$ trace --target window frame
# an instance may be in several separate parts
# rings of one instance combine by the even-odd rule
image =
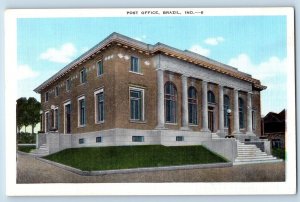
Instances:
[[[196,126],[198,125],[198,95],[197,90],[194,86],[190,86],[188,89],[188,117],[189,125]],[[192,116],[193,121],[191,123],[190,120],[191,116],[190,111],[190,107],[194,107],[193,106],[197,109],[195,109],[196,117],[194,117],[196,120],[194,124],[194,120]],[[190,94],[190,90],[191,90],[194,89],[195,91],[195,97],[191,97]]]
[[[65,101],[63,105],[64,105],[64,133],[65,135],[67,130],[66,121],[66,117],[67,111],[66,110],[66,106],[70,104],[71,106],[71,102],[72,101],[69,100]]]
[[[59,95],[59,86],[55,86],[55,97],[58,97]]]
[[[78,144],[85,144],[85,139],[83,138],[79,138],[78,140]]]
[[[145,140],[144,136],[132,136],[132,142],[145,142]]]
[[[58,130],[59,130],[59,126],[58,128],[59,124],[59,108],[57,107],[55,107],[53,113],[54,111],[54,123],[53,127]]]
[[[48,102],[49,100],[49,91],[45,92],[45,102]]]
[[[141,74],[142,75],[140,64],[140,58],[134,55],[133,54],[130,58],[130,68],[129,72],[131,72],[137,74]],[[133,62],[132,61],[133,59],[137,59],[137,71],[134,71]]]
[[[87,68],[85,67],[83,67],[80,72],[80,76],[79,74],[80,80],[80,84],[85,84],[87,81]]]
[[[177,111],[178,99],[178,95],[176,86],[173,82],[169,81],[167,81],[164,86],[164,99],[165,113],[164,111],[165,115],[165,123],[168,124],[175,124],[176,126],[178,118],[177,117],[178,113]],[[167,100],[170,100],[170,101],[175,103],[174,116],[174,122],[170,121],[167,121]],[[175,92],[174,90],[175,94],[173,95],[171,94],[167,94],[166,92],[166,88],[167,84],[172,84],[174,88]],[[171,97],[169,98],[167,99],[167,97]],[[172,114],[171,112],[170,117],[171,117],[171,113]],[[170,99],[173,98],[175,99]],[[171,119],[173,118],[169,118]]]
[[[229,125],[229,117],[227,111],[229,108],[230,110],[230,96],[226,94],[224,94],[223,99],[224,101],[223,101],[224,117],[224,128],[227,129],[228,129]],[[225,105],[225,101],[225,97],[228,97],[228,105]]]
[[[207,93],[207,102],[208,104],[212,104],[215,105],[216,103],[216,98],[214,92],[212,90],[208,90]],[[213,98],[212,103],[211,100],[208,98],[211,98],[209,97]],[[210,95],[211,93],[212,97],[208,95]]]
[[[145,121],[145,89],[143,88],[130,86],[129,89],[129,120],[133,122],[141,122]],[[131,116],[131,91],[140,91],[141,93],[141,119],[133,119]]]
[[[86,106],[86,101],[85,96],[80,96],[78,99],[78,108],[77,106],[78,110],[78,115],[77,113],[78,117],[77,115],[78,121],[78,127],[85,127],[86,125],[87,120],[85,119],[87,119],[86,108],[87,104]],[[81,124],[81,105],[80,107],[81,100],[84,100],[84,122],[85,123]]]
[[[103,140],[102,136],[97,136],[96,139],[96,143],[102,143],[103,141]],[[100,141],[98,141],[99,139],[100,137]]]
[[[70,92],[71,88],[71,79],[69,78],[67,79],[65,85],[66,83],[66,92]]]
[[[50,124],[49,117],[50,119],[49,115],[49,111],[46,111],[45,114],[44,124],[45,128],[45,133],[49,131],[50,131]]]
[[[101,59],[96,62],[97,68],[97,77],[101,77],[104,73],[104,70],[103,59]],[[99,64],[101,62],[102,68],[102,72],[100,75],[99,68]]]
[[[245,103],[243,98],[239,97],[238,100],[238,105],[239,117],[238,115],[239,119],[239,129],[245,129],[245,121],[244,117],[245,113]],[[242,106],[240,106],[241,104],[242,102]]]
[[[94,104],[95,124],[104,123],[105,119],[105,104],[104,89],[102,88],[100,89],[95,91],[94,94]],[[100,120],[99,122],[98,117],[98,99],[97,95],[101,93],[103,93],[103,110],[104,108],[103,115],[103,120]]]
[[[176,136],[176,142],[183,142],[184,140],[184,136]]]

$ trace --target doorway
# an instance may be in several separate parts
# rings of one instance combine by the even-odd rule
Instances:
[[[211,132],[214,132],[214,108],[212,107],[208,107],[208,127]]]
[[[66,117],[65,126],[66,130],[64,131],[68,134],[71,133],[71,104],[67,104],[66,106],[65,104],[65,119]]]

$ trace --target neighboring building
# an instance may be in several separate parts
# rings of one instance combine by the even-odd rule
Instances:
[[[262,132],[263,136],[267,137],[269,141],[271,141],[272,148],[285,148],[285,114],[286,110],[285,109],[278,113],[270,112],[263,118],[262,125]]]
[[[160,43],[152,45],[141,42],[116,33],[113,33],[98,44],[62,69],[34,90],[40,94],[43,111],[42,116],[42,130],[46,132],[57,131],[60,148],[88,146],[128,145],[151,144],[176,145],[193,145],[212,140],[212,136],[226,137],[228,131],[229,123],[233,135],[242,142],[246,139],[258,139],[256,135],[261,134],[261,114],[260,91],[266,89],[259,81],[233,67],[220,63],[187,50],[183,51]],[[230,122],[227,109],[232,109]]]

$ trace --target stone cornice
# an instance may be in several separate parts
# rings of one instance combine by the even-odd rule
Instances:
[[[33,90],[39,94],[45,88],[65,75],[88,60],[93,59],[96,55],[105,50],[113,45],[116,45],[130,50],[137,51],[142,54],[153,55],[161,53],[170,57],[176,58],[180,60],[200,66],[204,68],[224,74],[238,79],[252,83],[253,87],[259,89],[257,90],[262,90],[266,89],[266,86],[261,85],[259,80],[252,78],[251,75],[238,71],[237,69],[202,56],[192,52],[188,51],[184,51],[159,43],[152,45],[141,42],[120,34],[114,32],[102,41],[89,50],[67,65],[35,89]]]

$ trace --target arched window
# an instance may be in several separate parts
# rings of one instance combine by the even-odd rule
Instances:
[[[176,123],[176,112],[177,106],[176,108],[177,102],[177,91],[175,85],[171,82],[166,82],[165,87],[165,111],[166,123]]]
[[[189,119],[189,123],[192,124],[196,125],[198,124],[197,111],[197,92],[195,88],[195,87],[190,86],[192,87],[189,87],[188,92],[188,105]]]
[[[238,99],[239,105],[239,126],[240,128],[244,128],[244,102],[242,98],[240,98]]]
[[[224,95],[224,127],[228,128],[229,126],[229,116],[227,110],[230,109],[230,100],[228,95]]]
[[[207,95],[208,97],[208,103],[215,103],[215,96],[213,92],[212,91],[208,91]]]

